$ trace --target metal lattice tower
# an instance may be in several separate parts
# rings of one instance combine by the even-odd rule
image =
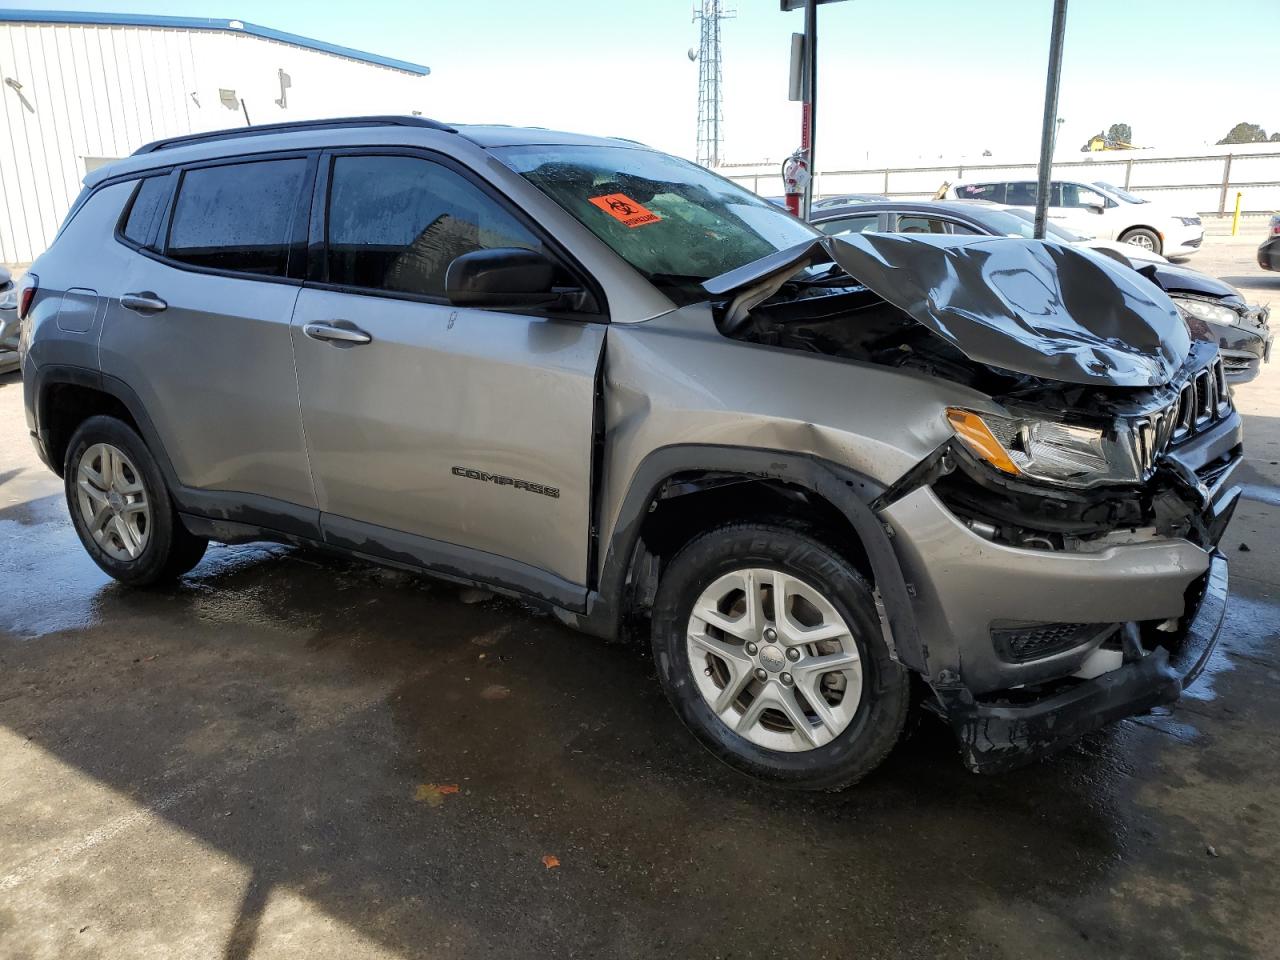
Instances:
[[[700,25],[700,44],[697,55],[699,67],[698,118],[696,157],[698,163],[707,167],[719,166],[722,141],[722,112],[721,21],[736,16],[736,11],[725,9],[721,0],[700,0],[693,12],[693,21]]]

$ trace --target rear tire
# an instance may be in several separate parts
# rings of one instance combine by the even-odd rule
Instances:
[[[204,555],[208,540],[189,533],[179,518],[156,461],[138,434],[124,422],[110,416],[93,416],[79,426],[68,443],[63,472],[66,499],[74,527],[87,552],[99,567],[116,580],[136,587],[173,580],[192,569]]]
[[[1132,244],[1141,248],[1152,252],[1158,255],[1162,253],[1162,243],[1158,234],[1148,228],[1134,228],[1122,234],[1120,238],[1120,242]]]
[[[787,788],[832,791],[851,786],[881,763],[898,740],[905,725],[909,703],[909,673],[893,660],[884,641],[870,586],[844,556],[808,533],[779,523],[751,522],[721,526],[696,537],[677,554],[662,576],[653,610],[653,646],[658,673],[665,692],[682,721],[713,755],[741,772]],[[748,607],[749,596],[759,597],[759,606]],[[783,597],[781,609],[774,606],[774,596]]]

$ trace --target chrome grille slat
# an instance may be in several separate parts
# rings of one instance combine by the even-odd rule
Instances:
[[[1144,475],[1153,470],[1159,457],[1168,449],[1176,446],[1225,417],[1231,410],[1230,390],[1226,382],[1223,361],[1219,357],[1211,367],[1199,371],[1181,389],[1177,400],[1163,409],[1131,421],[1134,450],[1133,454]]]

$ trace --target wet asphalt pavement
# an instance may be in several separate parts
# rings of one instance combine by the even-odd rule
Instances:
[[[996,778],[963,773],[947,733],[927,721],[860,787],[836,796],[791,795],[760,787],[719,766],[696,746],[663,700],[644,650],[593,641],[504,599],[465,603],[455,587],[284,547],[216,547],[178,588],[151,593],[115,586],[85,556],[67,520],[59,482],[38,464],[26,440],[18,378],[0,376],[0,957],[699,957],[1280,958],[1280,511],[1266,500],[1280,485],[1280,366],[1236,395],[1248,418],[1250,457],[1241,479],[1257,488],[1223,541],[1232,562],[1232,600],[1222,646],[1204,680],[1174,709],[1114,726],[1055,759]],[[1266,278],[1251,292],[1280,306],[1280,278]]]

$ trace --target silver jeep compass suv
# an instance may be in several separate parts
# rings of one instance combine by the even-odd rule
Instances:
[[[56,240],[21,283],[21,347],[28,424],[41,456],[64,479],[70,515],[87,551],[115,579],[142,586],[184,574],[199,561],[209,540],[306,543],[522,597],[599,636],[650,633],[660,680],[680,717],[711,752],[742,771],[794,788],[840,789],[879,764],[902,732],[912,694],[950,725],[972,770],[1004,770],[1109,722],[1174,700],[1210,655],[1226,606],[1226,562],[1215,549],[1238,495],[1229,478],[1241,455],[1241,427],[1213,344],[1192,344],[1174,305],[1155,287],[1104,257],[1045,241],[870,234],[831,239],[707,170],[630,142],[503,127],[449,127],[421,118],[375,117],[250,128],[161,141],[91,175]]]

